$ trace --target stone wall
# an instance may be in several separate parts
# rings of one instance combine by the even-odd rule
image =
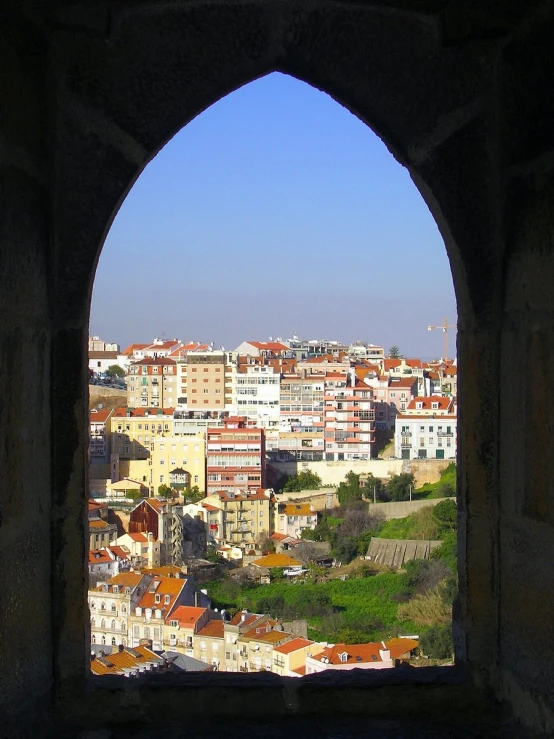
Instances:
[[[6,735],[44,736],[47,707],[57,706],[54,719],[79,732],[161,717],[179,727],[186,720],[222,716],[232,732],[237,715],[268,723],[268,716],[379,716],[468,720],[495,712],[481,696],[492,696],[526,724],[550,736],[554,733],[554,590],[551,586],[554,557],[554,450],[552,381],[554,377],[554,115],[552,50],[554,1],[514,0],[510,3],[424,2],[412,0],[361,3],[276,1],[217,3],[210,0],[84,3],[22,0],[4,3],[0,15],[0,81],[3,107],[0,122],[0,306],[0,526],[0,593],[0,713]],[[87,399],[87,342],[89,309],[96,264],[112,219],[138,176],[165,143],[199,113],[237,87],[275,70],[291,74],[326,92],[374,129],[409,173],[438,224],[450,260],[458,304],[459,413],[458,478],[460,596],[453,609],[457,669],[449,673],[421,670],[388,677],[350,676],[339,685],[332,675],[288,682],[272,676],[202,675],[162,687],[88,679],[87,657],[89,637],[85,568],[88,426]]]

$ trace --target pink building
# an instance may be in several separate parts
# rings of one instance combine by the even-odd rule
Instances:
[[[382,376],[376,379],[367,379],[366,382],[373,390],[375,417],[375,429],[380,430],[394,430],[397,415],[404,413],[413,397],[417,396],[418,388],[418,379],[413,376],[404,377],[396,376]]]

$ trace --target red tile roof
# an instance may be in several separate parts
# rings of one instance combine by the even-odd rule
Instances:
[[[298,637],[293,639],[282,645],[275,647],[274,651],[284,654],[290,654],[290,653],[303,648],[308,647],[314,644],[314,642],[300,637]]]
[[[97,410],[91,409],[89,413],[89,419],[90,423],[105,423],[111,414],[113,409],[105,409]]]
[[[412,398],[407,407],[407,410],[435,410],[448,411],[453,404],[452,398],[447,396],[417,396]],[[438,404],[437,408],[433,408],[433,404]]]
[[[198,607],[186,606],[178,606],[166,620],[178,621],[180,627],[188,627],[193,628],[196,623],[205,613],[207,609]]]
[[[197,636],[202,636],[214,638],[224,638],[224,624],[223,620],[212,619],[201,629],[198,632]]]

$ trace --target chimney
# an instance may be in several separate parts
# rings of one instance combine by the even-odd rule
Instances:
[[[241,613],[241,623],[245,621],[248,612],[245,610],[244,609]]]

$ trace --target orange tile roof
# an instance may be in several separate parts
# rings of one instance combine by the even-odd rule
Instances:
[[[292,634],[282,631],[273,629],[262,633],[257,633],[257,629],[255,628],[243,634],[242,637],[269,644],[275,644],[281,641],[292,638]]]
[[[102,409],[100,410],[90,410],[89,415],[89,423],[104,423],[108,419],[112,412],[112,409]]]
[[[235,614],[229,623],[231,626],[240,625],[246,626],[263,616],[260,614],[254,614],[247,612],[243,611]],[[246,615],[244,621],[242,619],[242,615]]]
[[[299,674],[301,676],[307,675],[306,674],[306,665],[303,665],[299,667],[292,670],[292,672]]]
[[[285,505],[283,510],[278,512],[288,516],[311,516],[316,514],[312,511],[310,504],[305,503],[301,504],[289,503]]]
[[[92,564],[102,564],[114,562],[114,558],[112,558],[107,550],[104,547],[103,549],[93,550],[89,550],[88,557],[88,562]]]
[[[434,410],[433,403],[438,404],[438,408],[435,410],[449,410],[453,402],[452,398],[448,396],[417,396],[412,398],[407,407],[408,410],[419,410],[418,404],[422,403],[421,410]]]
[[[392,638],[386,642],[386,647],[390,650],[392,659],[398,659],[418,646],[418,640],[403,638]]]
[[[179,621],[179,627],[193,627],[196,623],[205,613],[207,609],[198,607],[186,606],[178,606],[165,621],[173,620]]]
[[[223,620],[212,619],[201,629],[198,632],[197,636],[202,636],[214,638],[224,638],[224,624]]]
[[[204,503],[201,503],[202,507],[206,509],[208,511],[217,511],[222,510],[216,506]]]
[[[147,591],[142,597],[137,605],[142,608],[157,609],[161,611],[164,618],[171,613],[177,598],[185,587],[187,583],[186,579],[170,577],[163,577],[157,576],[149,583]],[[165,603],[165,597],[167,594],[170,598],[169,603]],[[160,595],[160,602],[156,602],[156,595]]]
[[[97,675],[114,674],[123,674],[123,668],[138,668],[139,665],[149,662],[158,663],[164,662],[156,653],[143,646],[139,646],[132,649],[124,649],[104,657],[97,657],[90,662],[90,668],[93,673]]]
[[[395,639],[390,650],[389,649],[388,643],[383,644],[379,642],[350,645],[342,643],[325,648],[321,653],[311,656],[320,662],[323,658],[328,658],[330,664],[336,665],[347,664],[353,664],[377,662],[382,662],[380,651],[386,649],[390,651],[391,659],[395,659],[410,651],[418,646],[418,641],[411,639]],[[346,653],[348,655],[346,661],[340,660],[340,655]]]
[[[93,500],[89,500],[88,503],[88,509],[89,511],[107,508],[107,503],[97,503],[97,502]]]
[[[121,573],[113,577],[105,583],[110,590],[116,584],[120,589],[125,587],[134,588],[138,585],[144,576],[142,574],[133,572],[129,572],[125,573]],[[103,586],[102,585],[90,589],[99,592],[103,592]]]
[[[298,637],[293,639],[282,645],[275,647],[274,651],[284,654],[289,654],[294,651],[308,647],[314,644],[315,642],[305,639],[301,637]]]
[[[288,567],[298,567],[302,563],[284,554],[270,554],[250,563],[259,567],[270,568],[277,567],[281,568]]]
[[[106,521],[99,519],[92,519],[94,520],[89,520],[89,528],[100,529],[104,529],[109,528],[113,526],[112,524],[108,524]]]
[[[142,344],[134,343],[129,346],[124,350],[123,350],[121,354],[125,356],[132,354],[134,350],[142,350],[148,347],[150,345],[146,344]]]
[[[148,538],[145,534],[141,533],[129,533],[127,534],[133,541],[138,542],[147,542]]]
[[[260,350],[266,350],[274,352],[289,351],[289,347],[286,345],[279,342],[266,342],[248,341],[247,343],[256,348]]]

